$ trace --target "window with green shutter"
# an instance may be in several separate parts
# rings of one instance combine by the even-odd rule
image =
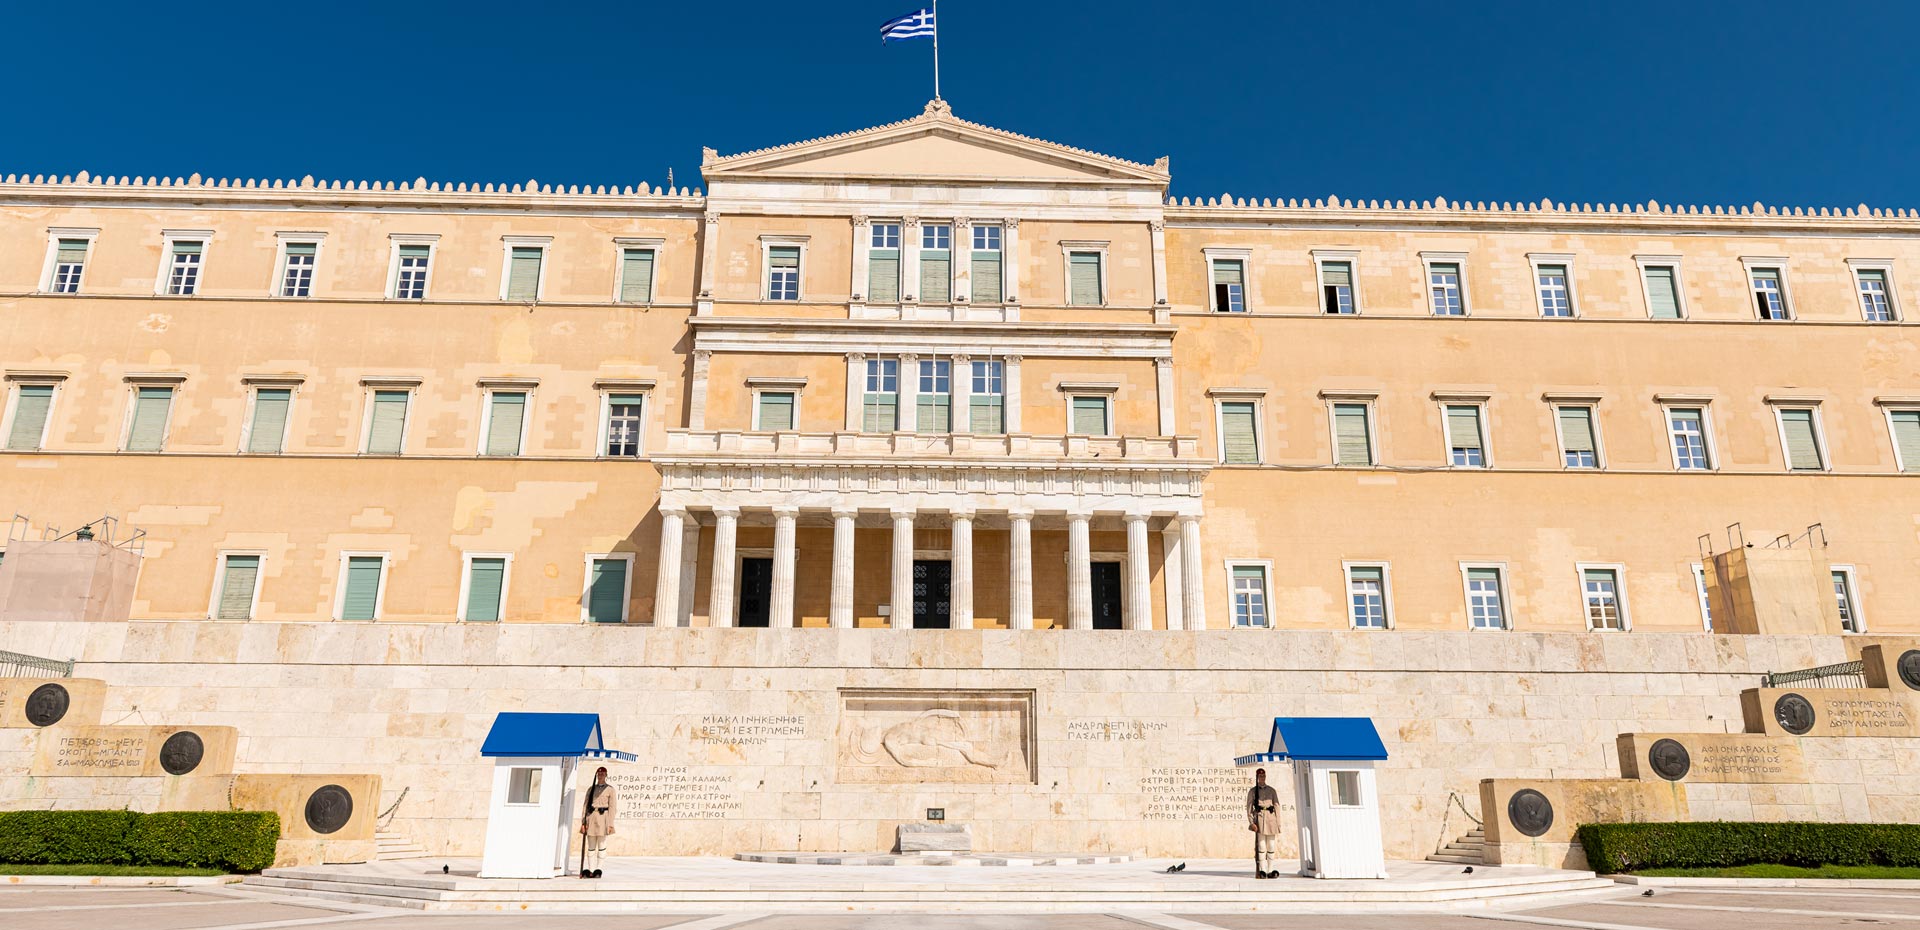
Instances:
[[[897,223],[876,223],[871,226],[870,234],[868,299],[870,303],[891,304],[900,302],[900,247],[901,225]]]
[[[244,620],[252,618],[254,595],[259,576],[261,557],[257,555],[227,555],[224,561],[219,597],[215,609],[215,619],[226,620]]]
[[[590,622],[619,623],[626,620],[627,594],[626,588],[628,563],[625,559],[594,559],[591,564],[587,598],[587,618]]]
[[[628,248],[623,250],[621,276],[621,302],[646,303],[653,301],[653,283],[655,260],[655,251],[651,249]]]
[[[1256,423],[1256,403],[1236,401],[1220,403],[1222,462],[1229,464],[1257,464],[1259,460]]]
[[[11,424],[8,432],[6,449],[15,451],[30,451],[42,448],[55,388],[53,385],[33,384],[21,384],[15,390],[14,408]]]
[[[1007,431],[1005,427],[1005,362],[998,360],[971,362],[971,391],[969,397],[969,431],[978,434],[1003,434]]]
[[[506,559],[499,557],[476,557],[469,560],[466,606],[462,619],[468,621],[497,621],[501,619],[502,599],[506,568]]]
[[[1090,251],[1069,253],[1069,304],[1075,306],[1100,306],[1105,301],[1102,286],[1101,253]]]
[[[1322,261],[1319,267],[1323,297],[1323,309],[1326,313],[1343,315],[1355,313],[1357,309],[1354,295],[1352,263],[1344,261]]]
[[[1244,263],[1238,259],[1213,259],[1211,265],[1214,300],[1214,311],[1219,312],[1245,312]]]
[[[1076,395],[1071,398],[1072,422],[1072,433],[1093,436],[1105,436],[1110,434],[1109,415],[1107,397],[1098,395]]]
[[[1782,408],[1778,412],[1784,439],[1785,448],[1789,469],[1799,471],[1823,471],[1824,465],[1815,425],[1814,411],[1810,408]]]
[[[1338,465],[1361,466],[1374,464],[1372,454],[1368,405],[1356,404],[1334,404],[1334,463]]]
[[[799,246],[769,246],[767,250],[768,266],[768,300],[799,301],[799,275],[801,250]]]
[[[947,360],[921,360],[918,366],[918,390],[916,394],[916,431],[927,433],[942,433],[951,431],[951,362]]]
[[[794,429],[794,415],[795,397],[793,393],[766,391],[758,394],[755,429],[765,431],[786,431]]]
[[[1485,467],[1485,461],[1481,420],[1481,408],[1473,405],[1450,405],[1445,408],[1450,457],[1452,465],[1463,467]]]
[[[174,390],[170,387],[139,387],[136,392],[132,420],[129,429],[126,450],[139,452],[158,452],[164,445]]]
[[[410,397],[410,392],[403,390],[379,390],[374,392],[369,419],[366,453],[380,455],[401,455]]]
[[[973,229],[972,272],[972,302],[979,304],[996,304],[1004,301],[1002,262],[1002,226],[976,225]]]
[[[1920,410],[1890,410],[1891,427],[1895,446],[1902,471],[1912,473],[1920,473]]]
[[[482,452],[489,456],[514,456],[521,454],[521,441],[526,410],[527,394],[523,392],[507,391],[492,391],[489,397],[489,411],[485,443]]]
[[[895,359],[869,359],[866,363],[864,391],[862,398],[862,417],[861,430],[865,432],[891,432],[900,428],[898,405],[899,360]]]
[[[951,226],[943,224],[926,224],[921,227],[922,241],[920,256],[920,276],[918,298],[923,303],[947,303],[951,301]]]
[[[247,451],[251,453],[279,453],[283,451],[283,442],[289,415],[292,395],[291,389],[262,388],[255,391],[253,416],[248,431]]]
[[[1650,314],[1654,319],[1679,319],[1681,315],[1676,272],[1672,266],[1647,266],[1644,271]]]
[[[510,249],[510,255],[506,299],[520,301],[535,301],[538,297],[541,269],[544,249],[537,247],[515,246]]]
[[[1599,464],[1592,420],[1592,408],[1584,406],[1564,406],[1557,408],[1556,413],[1560,428],[1565,466],[1569,468],[1597,468]]]
[[[375,620],[378,608],[378,602],[385,560],[379,556],[350,556],[347,561],[345,582],[340,609],[340,620]]]
[[[68,294],[78,293],[90,244],[89,239],[59,239],[49,290],[55,293]]]

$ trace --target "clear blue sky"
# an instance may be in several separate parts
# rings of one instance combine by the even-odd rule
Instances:
[[[1571,4],[1509,0],[1171,3],[1138,0],[946,0],[941,4],[943,93],[963,118],[1133,159],[1172,155],[1175,194],[1601,201],[1920,206],[1920,2],[1628,0]],[[922,0],[505,3],[501,2],[162,3],[8,4],[0,69],[0,172],[298,177],[618,184],[698,181],[699,146],[734,152],[910,117],[931,97],[928,42],[879,43],[876,26]]]

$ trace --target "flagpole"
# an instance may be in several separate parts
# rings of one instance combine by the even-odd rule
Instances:
[[[934,80],[935,100],[941,100],[939,82],[938,28],[939,22],[937,12],[938,0],[932,0],[932,9],[934,22],[933,45]]]

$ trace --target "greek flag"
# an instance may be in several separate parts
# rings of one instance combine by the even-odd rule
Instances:
[[[932,37],[936,35],[935,18],[932,9],[923,9],[900,16],[886,22],[881,28],[883,44],[890,40],[901,40],[922,37]]]

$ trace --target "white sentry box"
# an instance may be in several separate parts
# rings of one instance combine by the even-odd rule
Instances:
[[[494,762],[485,846],[479,876],[485,878],[552,878],[569,872],[567,860],[580,820],[577,780],[581,759],[599,762],[635,761],[634,755],[605,748],[598,714],[504,712],[497,715],[480,753]]]
[[[1386,879],[1375,764],[1388,758],[1383,745],[1369,718],[1276,718],[1267,752],[1236,758],[1236,766],[1247,768],[1288,762],[1292,768],[1302,876],[1324,879]]]

